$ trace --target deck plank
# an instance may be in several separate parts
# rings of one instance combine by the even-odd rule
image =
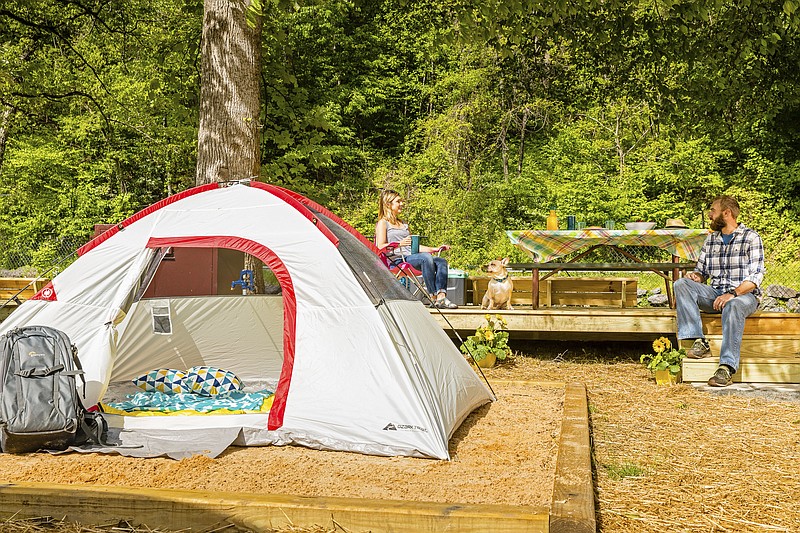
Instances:
[[[663,335],[674,335],[676,325],[674,311],[669,309],[641,309],[601,308],[517,309],[509,311],[483,310],[477,307],[466,307],[440,313],[436,310],[432,310],[432,316],[451,337],[455,337],[454,329],[460,335],[473,333],[477,327],[483,325],[487,313],[498,314],[504,317],[513,338],[522,339],[623,340],[644,340]]]
[[[800,383],[800,358],[793,361],[782,358],[774,358],[766,357],[762,358],[754,357],[752,358],[742,359],[738,372],[733,375],[733,382],[756,383]],[[682,378],[684,382],[706,382],[714,373],[718,366],[718,356],[699,360],[683,360]]]

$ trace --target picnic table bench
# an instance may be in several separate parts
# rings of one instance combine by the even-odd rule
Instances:
[[[633,277],[553,277],[560,272],[654,272],[665,280],[665,291],[670,307],[674,308],[675,303],[671,285],[683,272],[694,268],[696,262],[627,262],[605,263],[556,262],[536,263],[509,263],[506,268],[512,273],[531,273],[530,277],[514,277],[514,290],[512,294],[512,305],[531,305],[534,310],[541,305],[548,307],[558,305],[590,305],[616,307],[636,307],[638,280]],[[488,286],[490,276],[471,276],[473,303],[478,306]],[[543,275],[539,271],[549,271]]]
[[[535,300],[545,307],[564,306],[595,306],[625,308],[635,307],[637,300],[637,279],[624,277],[553,277],[541,282],[538,287],[538,296]],[[533,297],[532,277],[513,277],[512,306],[531,305]],[[487,276],[470,276],[473,305],[480,305],[483,295],[486,291],[491,277]]]
[[[681,276],[682,272],[695,267],[695,262],[678,261],[666,262],[650,262],[633,261],[629,262],[600,263],[564,262],[526,263],[510,263],[507,268],[512,271],[524,272],[531,271],[531,289],[532,299],[531,304],[535,310],[539,305],[539,287],[542,282],[561,272],[644,272],[649,271],[655,273],[665,280],[665,291],[670,305],[673,309],[675,304],[671,284]],[[586,280],[582,283],[591,283],[592,278],[574,278]],[[540,275],[541,270],[550,271],[544,275]],[[630,285],[635,293],[636,283]]]

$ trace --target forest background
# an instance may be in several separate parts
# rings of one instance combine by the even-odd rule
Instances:
[[[719,193],[735,194],[744,208],[740,220],[759,231],[766,242],[768,264],[800,272],[800,58],[798,38],[800,0],[604,0],[529,2],[518,0],[351,0],[301,1],[254,2],[263,11],[260,180],[292,188],[330,208],[366,235],[373,235],[379,190],[390,186],[407,197],[406,220],[432,244],[451,243],[449,258],[454,266],[471,269],[499,256],[526,259],[506,239],[505,229],[543,228],[550,206],[588,222],[682,219],[691,227],[704,227],[708,201]],[[196,0],[2,0],[0,16],[0,269],[18,252],[30,252],[30,263],[41,271],[58,258],[65,242],[77,247],[91,237],[94,223],[116,223],[147,205],[195,184],[203,1]]]

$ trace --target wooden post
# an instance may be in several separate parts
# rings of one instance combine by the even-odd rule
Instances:
[[[677,266],[673,268],[672,273],[672,279],[673,283],[679,278],[680,272],[680,270]],[[679,256],[673,255],[672,256],[672,262],[677,264],[680,260]]]
[[[539,305],[539,268],[532,268],[532,282],[531,286],[532,304],[532,309],[534,310],[538,309]]]

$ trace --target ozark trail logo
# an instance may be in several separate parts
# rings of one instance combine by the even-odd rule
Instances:
[[[418,431],[427,432],[427,429],[419,426],[407,424],[396,424],[389,422],[382,430],[389,431]]]

